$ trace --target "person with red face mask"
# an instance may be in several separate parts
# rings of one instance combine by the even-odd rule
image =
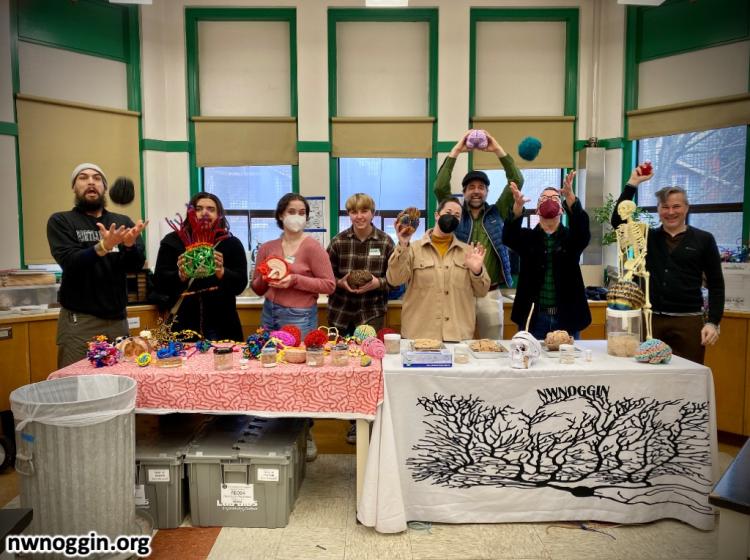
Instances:
[[[559,191],[551,187],[543,190],[537,202],[536,210],[540,220],[534,229],[522,227],[524,204],[529,201],[512,182],[510,186],[514,198],[513,219],[504,222],[503,243],[518,253],[520,260],[520,270],[511,318],[523,331],[533,303],[534,307],[529,330],[537,339],[544,339],[548,331],[565,330],[575,338],[591,323],[591,315],[585,293],[585,288],[579,264],[581,255],[590,241],[589,217],[573,192],[573,179],[576,171],[571,171],[565,179],[563,188]],[[568,226],[561,224],[561,218],[564,211],[568,217]]]

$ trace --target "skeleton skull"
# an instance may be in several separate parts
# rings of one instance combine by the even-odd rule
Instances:
[[[533,361],[541,355],[541,344],[532,334],[526,331],[520,331],[511,339],[510,346],[511,367],[518,369],[528,369]]]

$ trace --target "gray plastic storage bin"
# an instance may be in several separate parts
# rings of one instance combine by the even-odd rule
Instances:
[[[190,444],[204,426],[211,420],[210,416],[199,414],[171,414],[163,416],[143,415],[136,415],[136,507],[147,512],[154,521],[154,527],[162,529],[179,527],[187,513],[188,503],[188,489],[183,460]]]
[[[256,527],[273,528],[286,526],[299,488],[297,477],[300,471],[297,462],[305,456],[300,456],[295,429],[304,432],[304,421],[278,419],[259,423],[251,416],[222,416],[215,419],[194,442],[185,457],[189,477],[191,521],[196,526]]]
[[[27,532],[31,534],[56,535],[85,535],[92,531],[114,538],[120,535],[132,535],[142,533],[136,519],[133,490],[134,470],[134,412],[137,382],[124,376],[108,375],[86,375],[45,381],[21,387],[11,393],[10,400],[16,423],[18,445],[16,463],[21,489],[21,507],[33,508],[34,515]]]

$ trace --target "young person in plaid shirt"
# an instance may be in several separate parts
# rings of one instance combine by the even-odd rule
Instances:
[[[345,205],[351,221],[351,227],[337,234],[331,241],[328,252],[336,281],[336,291],[329,296],[328,311],[328,326],[336,327],[340,334],[351,334],[358,325],[367,324],[378,330],[383,327],[387,305],[388,287],[385,279],[388,261],[394,249],[395,244],[391,238],[372,224],[375,208],[375,202],[368,194],[356,193],[348,198]],[[350,272],[359,269],[367,270],[373,276],[369,283],[357,289],[350,288],[347,280]],[[346,437],[347,443],[356,444],[356,426],[352,420]]]
[[[520,255],[520,270],[511,318],[523,331],[533,302],[534,309],[529,331],[538,339],[544,339],[548,332],[561,329],[578,339],[579,332],[592,322],[579,263],[581,255],[590,241],[589,218],[572,189],[575,172],[570,172],[565,179],[563,188],[559,191],[551,187],[543,190],[537,202],[537,213],[541,221],[534,229],[522,228],[524,203],[528,201],[514,183],[509,184],[514,198],[513,219],[505,221],[502,242]],[[561,217],[564,211],[568,217],[568,226],[561,225]]]
[[[388,260],[395,247],[393,240],[384,232],[372,224],[375,208],[374,200],[368,194],[358,193],[347,198],[346,207],[352,225],[334,237],[329,245],[328,252],[336,281],[336,290],[329,296],[328,311],[328,326],[336,327],[342,335],[351,334],[358,325],[367,324],[378,330],[383,327],[387,305],[388,286],[385,279]],[[348,275],[352,270],[364,269],[373,275],[369,283],[357,289],[353,289],[348,282]]]

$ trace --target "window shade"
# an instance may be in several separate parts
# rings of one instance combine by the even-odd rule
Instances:
[[[750,124],[750,93],[693,102],[641,109],[628,112],[628,139],[636,139],[672,135],[682,133]]]
[[[46,234],[46,223],[51,213],[72,209],[73,195],[70,176],[74,168],[82,162],[91,162],[100,165],[111,184],[118,176],[127,176],[135,182],[135,201],[126,207],[109,204],[111,210],[128,215],[134,220],[140,219],[142,204],[141,197],[138,122],[139,113],[65,102],[26,95],[18,95],[16,102],[19,133],[18,137],[23,211],[23,234],[24,256],[26,264],[46,264],[54,262],[49,250]]]
[[[298,164],[296,119],[292,117],[204,117],[195,117],[196,161],[199,167],[259,165],[294,165]]]
[[[561,168],[573,166],[573,149],[575,116],[560,116],[558,117],[473,117],[473,128],[487,130],[507,152],[512,155],[520,168]],[[520,158],[517,153],[519,144],[526,136],[533,136],[541,141],[542,147],[536,159],[530,162]],[[502,167],[494,153],[473,151],[473,169],[497,169]]]
[[[434,119],[430,117],[396,118],[373,118],[333,117],[332,122],[332,157],[354,157],[373,158],[377,157],[394,158],[428,158],[432,156],[432,132]]]

